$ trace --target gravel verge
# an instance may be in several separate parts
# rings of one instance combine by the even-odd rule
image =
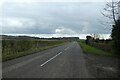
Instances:
[[[100,56],[95,55],[87,53],[85,53],[84,56],[86,65],[88,69],[88,70],[93,77],[98,78],[119,78],[120,74],[119,76],[120,72],[120,66],[119,59],[114,57]]]

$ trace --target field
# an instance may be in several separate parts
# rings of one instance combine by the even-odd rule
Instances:
[[[19,57],[27,55],[40,51],[53,47],[60,45],[64,43],[64,41],[50,41],[46,40],[42,41],[44,40],[30,39],[6,39],[2,40],[2,61],[5,61]]]

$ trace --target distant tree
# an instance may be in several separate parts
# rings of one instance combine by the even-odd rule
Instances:
[[[91,34],[91,35],[93,39],[98,39],[99,38],[100,39],[102,35],[100,34]]]
[[[86,41],[85,39],[86,44],[90,44],[90,41],[92,37],[90,36],[86,36]]]

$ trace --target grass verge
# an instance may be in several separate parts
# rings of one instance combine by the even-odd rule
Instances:
[[[98,55],[101,56],[99,55],[103,56],[101,55],[106,56],[116,57],[116,55],[112,53],[106,52],[102,50],[92,46],[85,44],[85,42],[83,40],[79,42],[79,43],[81,47],[85,53],[90,53],[91,54]]]

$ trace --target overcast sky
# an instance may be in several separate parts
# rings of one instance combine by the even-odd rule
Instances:
[[[50,1],[46,0],[1,0],[0,3],[0,26],[2,26],[2,33],[5,34],[61,34],[66,35],[66,34],[70,35],[81,34],[110,34],[111,30],[111,27],[109,26],[107,27],[103,25],[99,22],[99,20],[104,21],[108,20],[101,14],[101,12],[105,6],[105,0],[48,0]]]

